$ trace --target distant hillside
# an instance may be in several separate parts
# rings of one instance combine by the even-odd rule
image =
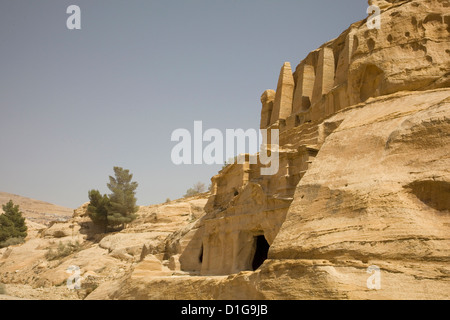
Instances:
[[[37,200],[24,197],[17,195],[4,192],[0,192],[0,205],[7,204],[6,203],[11,200],[15,203],[13,204],[19,205],[21,210],[26,218],[34,222],[42,224],[48,224],[53,221],[63,221],[67,220],[72,217],[73,209],[68,208]],[[1,206],[0,207],[0,213],[3,213]]]

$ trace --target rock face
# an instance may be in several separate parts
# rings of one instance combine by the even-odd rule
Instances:
[[[160,205],[139,208],[137,219],[120,232],[103,234],[93,226],[86,213],[86,203],[75,211],[72,219],[68,222],[55,223],[49,227],[38,225],[27,220],[27,224],[32,231],[24,244],[0,249],[0,283],[4,283],[9,297],[0,295],[0,299],[13,298],[44,299],[83,299],[92,293],[92,299],[119,290],[124,279],[136,280],[148,277],[182,275],[186,275],[180,270],[179,255],[188,241],[187,235],[204,213],[203,209],[207,200],[204,195],[175,201]],[[80,290],[70,290],[65,286],[69,276],[68,269],[72,266],[79,267],[82,285]]]
[[[123,231],[97,239],[82,206],[69,223],[55,225],[41,232],[41,238],[28,241],[24,245],[0,250],[0,282],[21,284],[28,281],[37,286],[47,287],[64,281],[63,273],[70,264],[79,264],[93,288],[80,297],[91,299],[450,299],[450,113],[450,3],[446,0],[368,1],[381,8],[381,29],[368,29],[365,20],[353,24],[338,37],[312,52],[292,71],[289,62],[282,66],[276,91],[268,90],[262,94],[261,129],[280,131],[278,151],[273,151],[273,141],[264,144],[279,156],[279,171],[272,175],[263,175],[261,157],[243,156],[244,163],[228,165],[212,178],[211,194],[206,198],[199,197],[140,209],[139,218]],[[46,249],[72,237],[73,224],[79,225],[73,230],[84,248],[58,264],[44,260]]]
[[[381,29],[368,29],[366,20],[355,23],[337,38],[310,53],[291,75],[290,64],[285,63],[281,70],[276,91],[268,90],[262,95],[261,129],[280,130],[279,156],[280,168],[276,175],[266,176],[260,175],[261,163],[231,164],[212,179],[213,191],[205,209],[207,213],[191,233],[189,242],[180,255],[181,269],[204,276],[181,279],[145,279],[146,286],[165,287],[165,291],[171,298],[176,287],[187,293],[190,286],[197,285],[204,290],[198,298],[337,299],[390,299],[429,298],[448,299],[450,295],[450,205],[450,153],[448,148],[450,133],[450,20],[448,1],[429,0],[425,1],[371,1],[381,8]],[[129,280],[117,298],[130,298],[132,294],[149,299],[161,298],[161,292],[155,294],[135,289],[143,284]],[[380,270],[381,286],[374,289],[368,283],[372,270]]]
[[[274,102],[271,118],[270,125],[281,119],[285,119],[291,114],[292,110],[292,106],[294,90],[295,85],[290,63],[286,61],[281,69]]]
[[[72,215],[73,209],[68,208],[37,200],[24,197],[17,195],[4,192],[0,192],[0,215],[3,211],[1,205],[6,204],[9,200],[13,201],[15,205],[19,205],[24,217],[29,220],[35,223],[39,224],[48,225],[55,221],[67,221]]]
[[[450,156],[448,146],[450,142],[450,89],[412,93],[396,94],[370,102],[360,109],[352,109],[328,119],[342,123],[325,141],[312,165],[298,185],[285,222],[270,249],[267,267],[274,266],[283,269],[282,261],[289,260],[289,268],[304,268],[306,272],[302,277],[312,283],[315,279],[320,283],[316,287],[318,297],[333,298],[428,298],[449,299],[450,218],[449,214],[450,178]],[[365,283],[367,267],[375,265],[381,269],[382,289],[374,292],[368,291]],[[322,279],[317,279],[313,272],[316,268],[320,269]],[[300,288],[297,298],[305,297],[304,288]],[[319,263],[321,268],[312,264]]]

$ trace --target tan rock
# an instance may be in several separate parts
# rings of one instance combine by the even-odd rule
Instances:
[[[285,119],[291,114],[292,110],[293,99],[294,91],[295,84],[292,72],[291,66],[289,62],[285,62],[281,69],[277,87],[276,94],[273,105],[273,109],[271,117],[270,124],[272,124],[281,119]]]
[[[73,212],[73,209],[68,208],[56,205],[50,203],[29,198],[17,195],[4,192],[0,192],[0,215],[3,211],[1,205],[6,204],[9,200],[13,201],[15,205],[19,205],[21,211],[26,219],[35,223],[43,225],[47,225],[52,222],[57,221],[67,221],[71,216]]]
[[[317,69],[312,95],[312,99],[311,104],[320,103],[322,96],[330,92],[333,87],[334,83],[335,69],[334,54],[332,48],[328,47],[324,47],[320,49],[319,55]]]
[[[50,227],[42,232],[43,236],[49,238],[61,238],[75,236],[79,231],[81,227],[77,224],[72,222],[69,222],[65,223],[55,223]]]
[[[229,165],[212,178],[211,194],[140,208],[137,219],[120,232],[104,235],[99,245],[86,241],[82,250],[58,261],[45,261],[45,251],[60,240],[54,238],[58,226],[44,231],[48,238],[32,239],[21,246],[0,250],[0,281],[17,286],[26,283],[50,287],[65,282],[68,266],[78,265],[89,286],[79,298],[104,299],[450,299],[450,215],[450,112],[450,49],[448,3],[438,0],[408,1],[379,1],[371,2],[381,7],[382,29],[369,30],[364,20],[353,24],[339,36],[313,51],[298,65],[293,75],[288,62],[282,67],[276,93],[267,90],[262,97],[261,128],[280,129],[279,171],[271,176],[261,175],[262,163],[249,163]],[[81,225],[87,224],[81,207],[72,222]],[[17,295],[13,292],[12,296],[43,296],[32,293]],[[75,232],[86,233],[88,228],[82,227]],[[60,225],[63,233],[68,227]]]
[[[258,175],[260,166],[231,165],[212,178],[215,188],[207,206],[207,215],[189,235],[189,241],[180,257],[181,270],[198,271],[200,264],[202,274],[228,274],[251,269],[257,252],[257,236],[262,234],[270,246],[269,259],[258,270],[258,283],[246,282],[259,290],[248,298],[261,294],[268,298],[392,298],[399,283],[406,283],[398,294],[403,297],[429,297],[421,281],[413,281],[425,275],[430,278],[426,285],[436,288],[435,296],[441,298],[449,296],[442,278],[448,268],[448,221],[436,217],[430,218],[428,228],[419,228],[425,222],[421,216],[429,209],[410,206],[408,197],[419,203],[427,202],[431,209],[448,208],[446,197],[449,154],[444,147],[447,143],[442,135],[448,136],[447,90],[432,90],[450,86],[445,70],[449,69],[449,55],[439,55],[436,65],[434,56],[427,57],[422,54],[448,48],[449,40],[444,17],[445,5],[438,1],[398,2],[382,11],[382,31],[368,30],[365,23],[356,23],[341,35],[310,54],[296,69],[293,114],[280,123],[280,172],[268,178]],[[374,292],[367,288],[367,272],[370,262],[378,263],[392,283],[383,291]],[[273,280],[275,269],[283,274],[298,267],[299,272],[307,273],[300,282],[293,276],[283,281]],[[323,270],[324,282],[314,291],[311,287],[317,270]],[[430,265],[415,273],[408,263],[416,265],[433,259]],[[421,42],[426,33],[434,40],[417,47],[408,41]],[[279,113],[276,97],[271,123],[284,118],[273,115]],[[285,65],[281,73],[279,84],[288,78]],[[395,140],[396,149],[390,158],[389,144]],[[266,278],[268,287],[277,287],[274,293],[263,288]],[[268,114],[264,94],[262,116]],[[425,6],[433,6],[435,13],[428,14]],[[388,206],[398,203],[398,210],[390,211]],[[292,260],[286,269],[282,266],[287,259]],[[286,209],[293,218],[285,220]],[[412,175],[423,176],[417,180],[411,180]],[[322,161],[314,158],[319,150]],[[309,268],[323,261],[323,266]],[[429,175],[435,176],[437,181],[433,183]],[[414,144],[424,146],[416,151]],[[407,92],[390,95],[398,90]]]
[[[87,217],[87,208],[89,204],[89,202],[87,202],[78,208],[74,210],[73,214],[73,218],[80,217]]]
[[[30,220],[26,219],[27,231],[27,239],[30,239],[38,237],[46,228],[47,230],[47,226],[34,222]]]
[[[267,90],[262,94],[261,99],[262,106],[261,117],[260,128],[263,129],[267,128],[271,123],[271,118],[273,110],[274,102],[276,93],[272,90]]]
[[[394,5],[397,5],[405,2],[405,0],[368,0],[368,4],[377,6],[381,9],[386,9]]]
[[[315,73],[314,66],[305,62],[300,64],[297,68],[296,73],[297,74],[296,85],[293,101],[293,112],[296,113],[301,111],[305,111],[309,109],[311,105],[311,101],[313,96],[313,92],[315,80]]]
[[[342,123],[325,141],[318,156],[299,184],[285,222],[271,247],[269,255],[271,259],[330,260],[332,268],[339,268],[342,277],[352,278],[351,266],[346,270],[347,260],[360,260],[363,264],[359,269],[365,270],[370,264],[385,265],[389,280],[383,281],[385,287],[376,296],[381,298],[410,297],[430,297],[427,287],[441,288],[435,292],[436,297],[443,298],[450,296],[450,291],[443,290],[449,270],[450,240],[449,217],[444,212],[450,210],[448,199],[450,192],[450,158],[445,146],[450,143],[450,131],[450,90],[436,90],[434,91],[399,94],[373,101],[363,108],[350,109],[345,115]],[[335,284],[332,288],[348,297],[358,298],[357,291],[349,292],[342,286]],[[419,265],[424,262],[424,268],[408,268],[410,264]],[[338,281],[333,274],[327,274],[328,278]],[[362,291],[365,283],[360,282]]]
[[[58,262],[56,266],[47,270],[40,275],[38,285],[52,286],[65,284],[70,275],[68,272],[69,266],[75,266],[79,268],[82,277],[86,278],[93,275],[97,277],[101,276],[106,277],[110,276],[112,274],[116,273],[121,266],[121,264],[117,263],[118,260],[108,255],[108,251],[96,246],[91,247],[76,253],[70,257]]]
[[[170,257],[168,267],[171,270],[176,271],[180,271],[181,269],[181,265],[179,259],[180,256],[178,255],[174,255]]]
[[[139,277],[147,277],[171,274],[172,273],[164,270],[161,261],[158,259],[153,255],[147,255],[143,260],[136,265],[132,274],[133,279],[134,278]]]
[[[106,236],[100,241],[99,246],[104,249],[108,250],[111,256],[125,260],[133,260],[137,261],[140,260],[145,245],[148,251],[164,249],[164,241],[169,234],[165,232],[147,232],[145,233],[118,233]]]

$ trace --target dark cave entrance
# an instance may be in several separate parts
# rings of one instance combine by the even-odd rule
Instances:
[[[201,249],[199,256],[199,262],[202,263],[203,261],[203,253],[204,249],[203,251],[203,246],[202,244]]]
[[[254,256],[252,263],[252,268],[253,270],[257,270],[263,263],[266,260],[268,256],[268,251],[270,247],[270,246],[266,239],[264,235],[260,235],[260,236],[255,237],[256,248]]]

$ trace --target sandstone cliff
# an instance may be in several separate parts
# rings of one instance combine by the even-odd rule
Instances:
[[[71,221],[53,225],[23,245],[0,250],[0,281],[9,284],[9,294],[18,297],[33,297],[29,290],[42,299],[51,287],[63,298],[112,299],[450,299],[450,4],[448,0],[373,1],[381,10],[381,29],[368,29],[365,20],[353,24],[339,36],[312,52],[293,69],[287,61],[281,68],[276,90],[267,90],[262,94],[261,129],[280,130],[279,153],[280,169],[276,175],[261,176],[262,163],[231,164],[213,177],[211,194],[161,205],[140,208],[139,219],[121,232],[99,236],[85,215],[85,206],[76,211]],[[80,265],[85,285],[81,291],[69,293],[65,287],[66,269],[71,265]],[[67,257],[49,261],[45,254],[61,241],[79,241],[79,247]],[[367,285],[374,269],[379,271],[378,288]]]
[[[6,296],[0,294],[0,300],[8,298],[43,299],[83,299],[93,291],[98,295],[105,287],[109,290],[118,290],[122,280],[129,277],[144,276],[149,277],[183,275],[188,274],[180,270],[178,257],[189,241],[189,232],[204,214],[203,208],[206,202],[206,194],[158,205],[139,208],[137,219],[120,232],[104,234],[97,230],[86,214],[87,203],[74,211],[73,218],[66,222],[58,222],[48,227],[37,230],[31,234],[23,245],[0,249],[0,283],[6,284]],[[80,290],[68,290],[66,284],[70,275],[67,270],[72,266],[79,267],[82,285]],[[28,220],[28,227],[32,227]]]
[[[207,214],[200,222],[190,242],[180,256],[181,269],[201,275],[179,278],[158,278],[126,279],[120,291],[110,294],[110,298],[128,298],[283,299],[448,299],[450,295],[450,244],[449,240],[450,158],[449,140],[450,130],[450,18],[448,1],[429,0],[425,1],[370,1],[381,8],[382,29],[368,29],[365,20],[353,24],[338,37],[312,52],[292,71],[290,63],[282,65],[276,90],[268,90],[262,94],[261,129],[280,129],[280,171],[271,177],[260,175],[261,164],[230,165],[212,179],[212,194],[205,209]],[[371,265],[380,270],[381,286],[375,291],[367,285]]]

